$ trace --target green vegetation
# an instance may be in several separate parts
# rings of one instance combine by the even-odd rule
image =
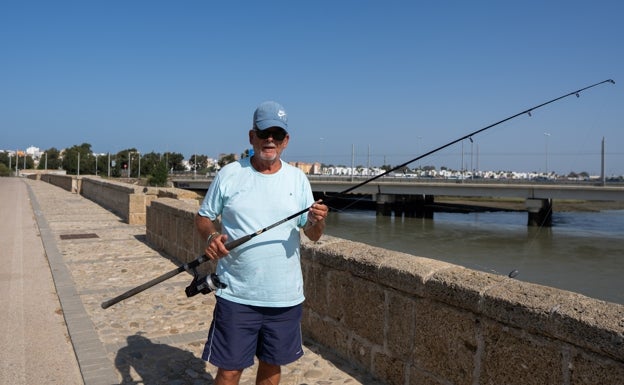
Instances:
[[[148,185],[151,186],[163,187],[167,186],[168,178],[168,173],[167,164],[161,161],[156,164],[151,175],[148,176]]]
[[[0,176],[11,176],[18,161],[18,170],[28,169],[49,170],[63,170],[70,175],[99,175],[105,177],[140,178],[155,186],[165,186],[169,175],[173,173],[181,173],[188,172],[188,166],[195,173],[204,174],[217,171],[219,167],[236,160],[235,154],[223,155],[218,162],[209,162],[208,156],[199,154],[193,154],[186,165],[183,154],[171,152],[159,153],[153,152],[141,153],[135,148],[128,148],[115,153],[93,153],[91,144],[83,143],[60,150],[53,147],[36,154],[34,158],[31,154],[24,156],[21,151],[17,157],[15,152],[0,151]]]

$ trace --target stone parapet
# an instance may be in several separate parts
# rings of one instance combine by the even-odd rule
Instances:
[[[38,178],[41,180],[54,185],[58,187],[62,188],[73,193],[80,193],[80,178],[70,175],[63,175],[51,173],[46,173],[44,174],[38,174],[34,179]]]
[[[324,235],[319,242],[304,241],[301,245],[306,297],[303,327],[305,334],[391,385],[437,384],[442,385],[484,384],[561,385],[620,385],[624,383],[624,306],[593,299],[578,294],[473,270],[448,263],[378,248]],[[148,242],[182,263],[193,260],[203,251],[203,243],[193,225],[197,204],[169,198],[156,199],[148,208],[146,229]],[[208,271],[213,266],[201,266]]]
[[[314,339],[338,352],[351,361],[361,365],[389,384],[574,384],[624,384],[624,306],[588,298],[582,295],[464,268],[459,266],[406,254],[398,253],[335,238],[324,237],[320,243],[306,242],[303,247],[306,293],[306,310],[303,329]]]
[[[146,218],[146,208],[152,200],[157,198],[157,191],[151,189],[146,187],[124,183],[92,176],[81,177],[81,186],[80,193],[85,197],[114,212],[125,220],[129,224],[145,224]]]
[[[190,262],[198,257],[203,253],[204,241],[196,230],[194,222],[195,215],[199,207],[198,200],[181,200],[169,198],[160,198],[153,201],[151,205],[147,208],[146,237],[149,243],[158,250],[163,252],[182,263]],[[215,271],[211,263],[205,263],[197,270],[203,273]]]

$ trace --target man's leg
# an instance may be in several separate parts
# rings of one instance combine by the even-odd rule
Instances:
[[[259,361],[258,369],[256,379],[256,385],[278,385],[280,381],[281,375],[281,366],[277,365],[270,364],[263,361]]]
[[[243,371],[241,370],[227,370],[219,368],[213,385],[238,385]]]

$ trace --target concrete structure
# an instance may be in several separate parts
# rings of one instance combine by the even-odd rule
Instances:
[[[510,183],[491,183],[486,180],[480,182],[470,181],[436,181],[408,178],[381,178],[352,191],[359,194],[369,194],[374,197],[377,207],[377,213],[381,215],[392,215],[433,218],[432,211],[426,209],[426,205],[434,202],[436,196],[475,197],[508,197],[525,199],[528,216],[527,225],[532,226],[550,226],[552,222],[552,199],[594,200],[605,201],[624,201],[624,187],[595,186],[584,184],[552,184]],[[367,179],[354,180],[341,178],[310,178],[313,191],[319,194],[332,194],[340,193],[367,180]],[[181,188],[196,190],[207,190],[212,179],[174,180],[174,185]]]
[[[438,261],[390,251],[340,239],[324,236],[319,243],[304,242],[302,255],[306,297],[304,331],[307,336],[329,348],[354,365],[365,369],[388,384],[414,385],[419,384],[456,385],[492,384],[555,385],[620,385],[624,383],[624,306],[597,300],[573,293],[472,270]],[[198,202],[169,198],[152,199],[146,210],[146,240],[173,258],[187,262],[201,253],[202,243],[191,224]]]

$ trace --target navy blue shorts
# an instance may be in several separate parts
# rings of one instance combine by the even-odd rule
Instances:
[[[273,365],[286,365],[299,359],[303,354],[301,330],[302,304],[283,308],[262,307],[239,304],[217,297],[217,302],[214,309],[213,318],[208,337],[203,353],[202,358],[219,368],[227,370],[242,370],[253,365],[255,355],[260,360]]]

